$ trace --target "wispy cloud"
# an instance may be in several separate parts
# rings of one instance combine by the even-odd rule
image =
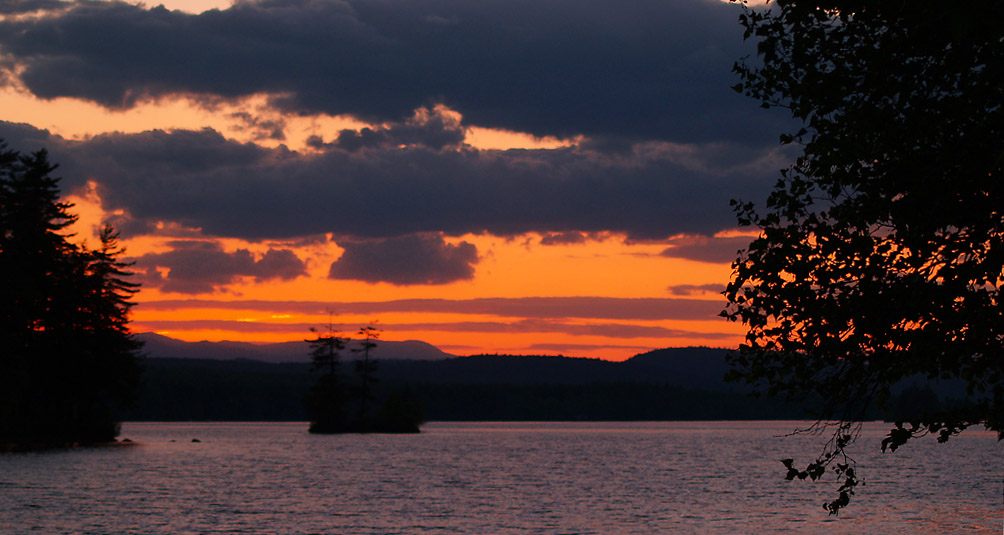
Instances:
[[[710,263],[730,263],[737,258],[739,250],[746,248],[753,239],[747,236],[728,237],[699,236],[685,236],[676,238],[669,241],[670,247],[662,251],[661,255],[665,257],[679,258]]]
[[[672,295],[681,296],[689,296],[705,294],[709,293],[714,294],[721,294],[725,288],[725,284],[716,284],[694,285],[684,284],[686,285],[673,285],[668,287],[667,289]]]
[[[476,321],[406,323],[381,322],[380,328],[388,333],[403,332],[413,333],[430,332],[510,334],[541,334],[546,333],[619,339],[654,338],[693,338],[730,340],[735,338],[735,333],[698,332],[647,325],[608,323],[598,324],[580,324],[557,321],[532,319],[526,320],[492,322]],[[143,329],[157,331],[214,330],[244,333],[258,332],[281,333],[306,333],[317,324],[303,322],[285,323],[271,321],[198,319],[194,320],[151,320],[138,322]],[[335,331],[350,332],[359,326],[346,323],[333,323]]]
[[[480,298],[460,300],[444,299],[406,299],[377,302],[227,300],[192,299],[188,300],[162,300],[141,302],[138,306],[146,310],[204,309],[208,308],[259,311],[275,313],[324,314],[333,309],[341,314],[373,314],[399,312],[474,314],[516,318],[533,318],[557,320],[571,318],[649,321],[662,320],[706,320],[716,318],[722,307],[721,303],[713,300],[657,298],[577,297],[526,297],[522,298]]]
[[[652,349],[644,346],[600,344],[560,344],[542,343],[540,344],[532,344],[526,349],[539,351],[556,352],[571,354],[577,354],[594,352],[599,350],[612,349],[617,349],[635,352],[646,351]]]

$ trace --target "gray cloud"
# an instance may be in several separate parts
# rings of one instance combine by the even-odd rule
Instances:
[[[650,350],[653,348],[645,346],[623,345],[599,344],[572,344],[550,343],[539,343],[528,346],[527,349],[532,350],[555,352],[559,352],[567,354],[579,354],[606,349],[622,349],[637,352]]]
[[[734,237],[720,238],[704,236],[686,236],[670,240],[671,247],[661,252],[661,256],[691,260],[710,263],[730,263],[736,259],[738,251],[747,247],[753,238],[749,237]]]
[[[562,322],[532,319],[510,322],[455,322],[433,323],[391,323],[381,322],[381,329],[387,332],[465,332],[488,333],[561,333],[576,336],[597,336],[628,339],[637,338],[701,337],[708,339],[733,339],[737,336],[732,333],[703,333],[653,326],[621,324],[573,324]],[[162,320],[142,321],[142,327],[157,330],[201,330],[206,329],[242,332],[265,332],[304,333],[317,324],[305,323],[281,323],[264,321],[200,320]],[[349,324],[333,324],[335,331],[350,332],[356,328]]]
[[[333,309],[337,314],[376,314],[394,312],[412,312],[492,315],[502,317],[547,319],[552,321],[572,318],[646,321],[669,320],[701,320],[716,319],[723,306],[717,301],[680,298],[551,297],[527,297],[523,298],[480,298],[464,300],[430,299],[408,299],[377,302],[273,301],[246,300],[236,301],[220,301],[200,299],[148,301],[138,305],[149,310],[166,310],[212,308],[235,308],[275,313],[323,314]]]
[[[455,120],[449,118],[437,111],[428,112],[420,109],[413,117],[402,123],[392,123],[388,126],[381,126],[373,128],[363,128],[359,131],[347,129],[341,131],[333,143],[325,143],[321,137],[312,135],[307,144],[317,149],[339,148],[351,152],[367,148],[382,148],[406,146],[423,146],[436,150],[458,146],[464,141],[466,133],[464,128]]]
[[[217,330],[250,333],[272,332],[281,333],[309,333],[311,328],[317,328],[317,323],[289,323],[225,320],[163,320],[141,321],[136,322],[144,328],[154,331],[189,330]],[[345,332],[355,329],[355,325],[343,324],[334,324],[332,327],[335,332]]]
[[[86,179],[95,178],[106,210],[122,210],[133,219],[130,228],[140,230],[161,222],[174,222],[211,235],[263,240],[332,233],[367,238],[392,237],[426,232],[456,234],[489,232],[500,236],[531,232],[623,232],[637,239],[662,238],[679,234],[710,234],[736,226],[728,203],[731,198],[760,199],[769,189],[777,170],[787,162],[784,153],[777,149],[739,150],[727,164],[715,163],[727,147],[708,148],[652,142],[638,145],[627,155],[609,154],[573,147],[544,150],[494,150],[379,147],[353,152],[332,148],[322,153],[306,154],[231,141],[213,130],[103,134],[81,141],[69,141],[27,126],[0,122],[0,138],[6,138],[14,149],[25,151],[48,146],[53,160],[61,164],[64,192],[82,185]],[[672,255],[688,251],[684,243]]]
[[[540,243],[542,245],[563,245],[584,243],[587,239],[586,235],[580,232],[576,232],[555,233],[550,233],[542,237]]]
[[[328,278],[359,280],[372,283],[385,282],[397,285],[434,285],[472,279],[474,275],[474,267],[479,260],[476,246],[467,242],[448,245],[441,236],[412,235],[401,237],[359,242],[344,242],[339,245],[345,249],[343,255],[331,265]]]
[[[672,295],[681,296],[689,296],[710,293],[719,294],[723,292],[725,288],[725,284],[707,284],[703,285],[673,285],[668,287],[667,289]]]
[[[258,282],[274,279],[289,280],[306,274],[305,264],[290,250],[269,249],[264,255],[258,256],[245,249],[239,249],[231,253],[225,252],[218,243],[203,241],[176,241],[168,244],[173,250],[167,252],[146,254],[136,259],[136,267],[142,271],[140,278],[144,285],[160,287],[163,291],[193,294],[219,290],[234,282],[240,277],[252,277]],[[166,268],[170,271],[163,277],[157,268]]]
[[[191,14],[113,2],[78,2],[49,18],[0,21],[0,45],[6,57],[5,73],[41,98],[72,97],[87,99],[115,109],[166,95],[196,95],[211,101],[263,93],[275,95],[273,103],[290,112],[346,114],[377,122],[400,121],[418,108],[441,103],[462,113],[467,124],[564,137],[582,134],[600,139],[658,139],[685,142],[729,141],[736,143],[775,141],[784,114],[763,110],[728,88],[736,82],[731,70],[734,61],[752,51],[742,43],[737,6],[714,0],[556,0],[547,2],[500,0],[472,2],[460,0],[369,1],[262,0],[239,2],[230,9]]]
[[[733,339],[736,335],[732,333],[707,333],[667,328],[656,326],[613,323],[595,324],[578,324],[540,319],[527,319],[513,322],[472,322],[408,324],[386,325],[387,330],[465,332],[504,333],[560,333],[575,336],[599,336],[611,338],[659,338],[682,337],[700,337],[710,339]]]
[[[237,119],[241,124],[240,129],[251,133],[256,141],[269,140],[284,141],[286,137],[285,133],[286,121],[280,118],[266,119],[247,111],[235,112],[230,114],[230,118]]]
[[[448,323],[383,324],[390,330],[462,332],[499,333],[561,333],[577,336],[600,336],[618,338],[661,337],[677,335],[680,331],[654,326],[609,323],[601,324],[577,324],[539,319],[528,319],[510,322],[483,322],[479,321]]]
[[[68,6],[60,0],[4,0],[0,5],[0,15],[9,15],[23,13],[29,13],[41,10],[45,11],[62,9]]]

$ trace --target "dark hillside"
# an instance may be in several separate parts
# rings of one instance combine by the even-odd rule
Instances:
[[[654,377],[675,385],[714,390],[727,389],[740,390],[740,384],[723,384],[723,378],[729,367],[725,360],[728,350],[703,347],[676,348],[660,349],[637,355],[623,362],[626,373],[638,378]]]
[[[430,420],[655,420],[799,418],[802,412],[773,400],[752,400],[714,379],[724,361],[724,351],[700,348],[655,351],[621,363],[593,359],[537,356],[484,355],[431,361],[407,360],[384,360],[379,363],[377,393],[378,397],[402,385],[408,384],[425,406]],[[152,358],[146,361],[146,386],[139,406],[123,416],[132,420],[303,420],[308,419],[301,400],[314,380],[307,363],[269,363],[251,360],[169,359]],[[348,374],[352,367],[346,364],[342,369]]]
[[[144,386],[139,405],[124,415],[124,419],[158,421],[200,420],[221,421],[279,421],[308,419],[301,400],[313,380],[309,373],[307,364],[274,364],[248,360],[168,359],[147,359],[145,363]]]
[[[388,378],[429,383],[468,384],[474,385],[493,384],[524,385],[545,384],[584,384],[622,380],[631,380],[629,376],[623,374],[619,363],[597,359],[544,356],[476,355],[445,360],[423,362],[413,361],[381,362],[381,375]]]

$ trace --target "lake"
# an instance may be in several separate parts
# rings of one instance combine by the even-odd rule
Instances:
[[[133,534],[259,533],[306,534],[611,534],[766,533],[887,534],[1002,533],[1004,449],[993,434],[971,430],[943,445],[930,436],[910,443],[894,453],[878,453],[888,424],[867,424],[853,451],[865,483],[840,517],[828,517],[820,505],[836,495],[832,477],[823,482],[784,481],[780,458],[794,457],[799,465],[819,448],[820,436],[781,437],[804,422],[427,423],[419,435],[309,436],[306,423],[125,423],[121,435],[137,442],[135,446],[0,455],[0,533]]]

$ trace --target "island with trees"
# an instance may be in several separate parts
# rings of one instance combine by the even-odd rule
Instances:
[[[361,433],[418,433],[425,418],[421,405],[407,384],[388,393],[382,404],[378,404],[373,387],[378,381],[376,374],[378,363],[373,354],[378,344],[380,330],[371,324],[363,327],[356,333],[361,337],[350,350],[358,356],[354,361],[354,375],[346,377],[340,374],[340,356],[342,351],[354,343],[351,339],[340,337],[330,322],[324,331],[313,329],[317,337],[307,341],[310,347],[311,370],[319,375],[304,400],[311,418],[309,432],[320,434]]]

